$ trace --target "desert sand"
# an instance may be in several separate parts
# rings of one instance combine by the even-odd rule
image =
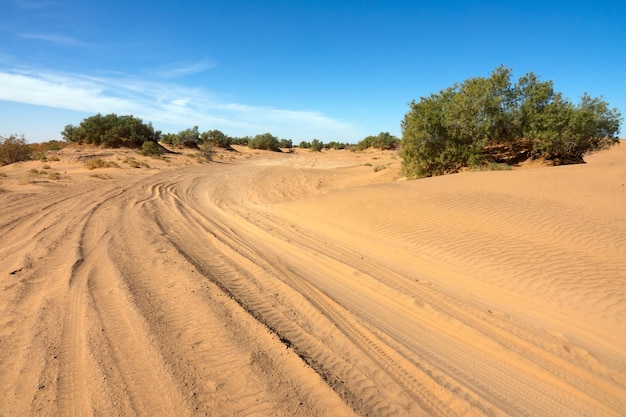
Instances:
[[[0,167],[0,416],[616,416],[626,416],[626,143],[587,157],[587,164],[555,167],[528,166],[508,171],[471,172],[411,181],[401,178],[399,155],[390,151],[356,153],[344,151],[273,153],[237,147],[235,152],[220,152],[213,163],[201,163],[190,155],[173,155],[161,160],[142,157],[133,151],[69,148],[49,154],[50,159]],[[117,167],[86,170],[84,160],[94,157],[117,163]]]

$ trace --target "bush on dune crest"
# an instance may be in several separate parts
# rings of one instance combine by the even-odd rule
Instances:
[[[107,147],[118,147],[123,146],[136,148],[141,146],[144,142],[149,141],[157,142],[160,138],[161,132],[155,131],[150,123],[144,124],[142,120],[131,115],[119,116],[113,113],[103,116],[99,113],[94,116],[86,118],[77,126],[71,125],[67,125],[61,133],[64,139],[69,142],[83,143],[87,144],[100,145]]]
[[[555,164],[583,162],[583,156],[591,152],[607,148],[618,143],[617,134],[620,128],[621,116],[617,109],[609,109],[608,103],[585,94],[577,106],[555,91],[551,81],[541,82],[533,72],[521,77],[515,84],[511,84],[511,70],[501,66],[495,70],[489,78],[472,78],[412,103],[402,123],[401,155],[403,159],[402,168],[406,177],[415,178],[457,172],[463,167],[486,165],[490,163],[515,163],[528,158],[543,158]]]
[[[279,152],[280,150],[280,142],[278,138],[269,133],[266,133],[257,135],[248,142],[248,148],[253,149],[267,150]]]

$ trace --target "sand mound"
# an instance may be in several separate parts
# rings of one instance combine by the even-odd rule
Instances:
[[[236,152],[219,152],[215,163],[202,163],[191,151],[157,160],[122,150],[67,149],[45,162],[22,163],[0,168],[0,375],[0,416],[51,415],[239,415],[243,416],[434,415],[623,416],[626,409],[626,144],[588,157],[588,164],[491,172],[471,172],[407,182],[399,174],[400,158],[393,152],[354,153],[347,151],[272,153],[236,147]],[[107,168],[88,169],[84,162],[96,158],[113,163]]]

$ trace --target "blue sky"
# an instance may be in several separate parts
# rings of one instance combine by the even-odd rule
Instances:
[[[385,131],[401,136],[400,123],[410,102],[474,76],[488,76],[499,64],[513,69],[514,80],[531,71],[555,84],[555,88],[576,103],[584,92],[601,97],[626,116],[626,7],[623,1],[442,1],[256,1],[70,0],[0,0],[0,135],[24,134],[31,143],[61,138],[60,131],[68,124],[76,124],[95,113],[133,114],[168,134],[197,125],[201,131],[218,129],[234,137],[268,132],[297,142],[317,138],[324,141],[356,142],[369,135]]]

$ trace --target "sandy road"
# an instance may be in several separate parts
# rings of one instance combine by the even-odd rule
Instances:
[[[539,170],[469,174],[411,182],[393,182],[373,174],[356,156],[256,155],[246,160],[181,168],[149,175],[126,176],[107,181],[89,179],[61,188],[0,196],[2,211],[0,218],[2,289],[0,296],[0,415],[255,415],[618,416],[626,414],[626,265],[624,199],[617,184],[626,180],[626,159],[621,148],[595,165]],[[577,176],[581,178],[575,191],[566,187]],[[534,182],[541,171],[542,191]],[[596,174],[602,181],[581,181]]]

